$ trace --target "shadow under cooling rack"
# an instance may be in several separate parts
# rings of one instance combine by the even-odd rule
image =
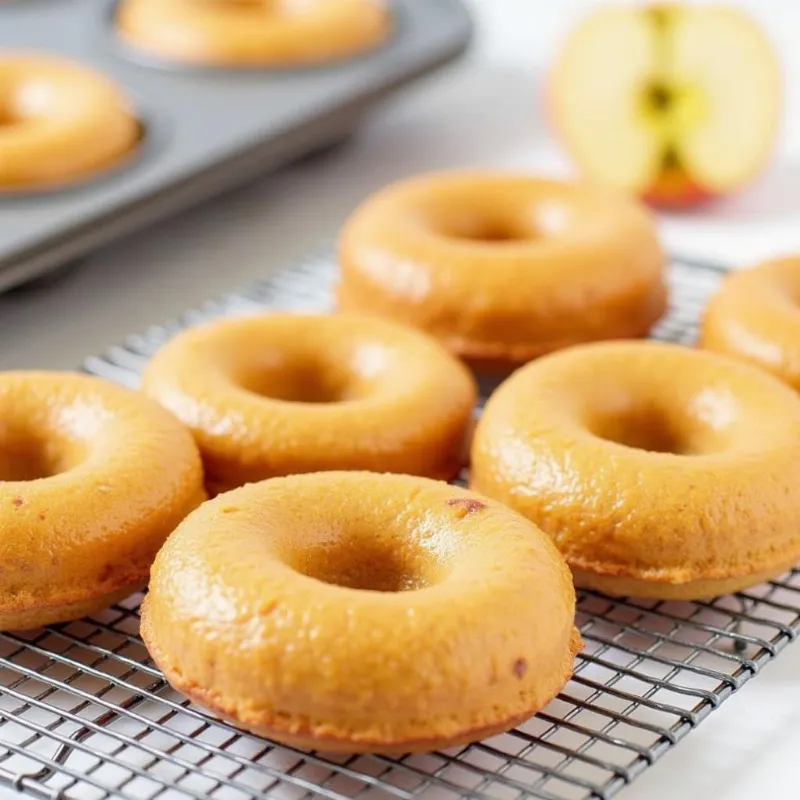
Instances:
[[[24,634],[0,633],[0,783],[42,798],[177,800],[188,798],[304,800],[308,798],[430,800],[466,797],[485,800],[609,798],[677,742],[793,639],[800,628],[800,573],[794,572],[746,592],[705,602],[645,602],[611,599],[586,591],[579,595],[578,623],[587,647],[577,658],[573,679],[548,707],[516,730],[458,749],[404,757],[336,756],[293,750],[241,732],[204,714],[163,682],[138,636],[138,596],[90,618]],[[159,346],[181,328],[219,315],[249,313],[269,308],[315,310],[328,308],[334,266],[328,256],[316,258],[211,302],[166,325],[155,327],[84,363],[83,370],[135,387],[141,367]],[[721,277],[716,269],[675,262],[671,268],[672,308],[654,334],[659,338],[690,344],[694,339],[699,312]]]

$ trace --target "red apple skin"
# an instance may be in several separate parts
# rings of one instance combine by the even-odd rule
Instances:
[[[657,209],[668,210],[676,210],[687,209],[706,204],[719,196],[696,183],[685,170],[679,166],[664,169],[658,176],[654,184],[640,193],[640,199],[649,205]]]

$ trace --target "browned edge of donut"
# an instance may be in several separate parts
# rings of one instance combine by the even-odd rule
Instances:
[[[469,453],[475,426],[474,417],[468,424],[465,434],[465,440],[457,459],[449,461],[440,470],[419,476],[436,480],[449,482],[457,477],[462,468],[469,464]],[[247,484],[236,483],[230,484],[206,472],[205,483],[205,490],[209,498],[214,498],[222,494]],[[261,480],[265,480],[283,476],[275,475]],[[261,481],[247,481],[248,484]]]
[[[475,371],[493,373],[511,371],[527,363],[550,353],[576,345],[589,343],[585,341],[566,341],[551,343],[546,342],[528,345],[524,344],[479,343],[464,339],[443,339],[443,343],[445,347],[464,361]],[[626,329],[617,331],[606,339],[599,339],[596,341],[626,340],[648,338],[653,327],[661,318],[666,308],[666,293],[661,310],[652,317],[640,320]]]
[[[596,572],[591,570],[571,567],[576,586],[586,589],[594,590],[613,597],[627,597],[670,600],[705,600],[719,596],[731,594],[778,577],[785,573],[799,562],[796,555],[760,572],[731,576],[723,578],[702,578],[679,583],[675,582],[650,580],[628,575]]]
[[[524,712],[481,727],[464,730],[446,738],[435,737],[401,741],[379,741],[315,735],[312,729],[284,721],[275,721],[265,711],[255,715],[258,720],[245,722],[240,719],[235,710],[228,705],[214,692],[185,680],[177,670],[170,668],[165,657],[151,636],[145,604],[142,608],[140,634],[151,656],[171,687],[214,716],[239,728],[287,746],[305,750],[314,750],[326,753],[402,755],[408,753],[424,753],[472,743],[507,731],[529,719],[554,699],[573,674],[572,664],[564,676],[559,686],[545,702],[537,704]],[[578,630],[573,628],[569,647],[572,658],[585,646]]]
[[[112,589],[105,589],[99,593],[87,591],[64,597],[57,601],[49,597],[47,603],[32,605],[21,603],[0,607],[0,631],[17,630],[28,630],[55,623],[75,620],[105,609],[117,602],[142,589],[147,585],[149,574],[149,570],[134,577],[129,576]]]
[[[416,329],[438,341],[450,352],[462,360],[474,371],[493,374],[510,372],[527,363],[547,354],[576,345],[589,343],[587,340],[542,341],[533,343],[478,342],[465,337],[440,337],[425,328]],[[668,304],[668,289],[662,283],[648,300],[651,306],[645,315],[629,322],[627,326],[615,331],[607,337],[598,337],[595,341],[638,339],[648,337],[653,327],[665,314]],[[359,312],[360,306],[343,298],[337,286],[335,310],[340,313]],[[407,325],[403,320],[395,319],[397,323]]]

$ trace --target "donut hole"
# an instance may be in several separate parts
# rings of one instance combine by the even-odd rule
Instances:
[[[540,237],[533,220],[521,215],[506,217],[495,214],[467,212],[444,217],[438,221],[437,228],[440,235],[450,238],[472,242],[498,244],[534,240]]]
[[[270,399],[302,403],[337,403],[351,399],[350,382],[343,377],[320,369],[292,369],[277,375],[271,371],[251,375],[239,382],[241,387],[254,394]]]
[[[8,127],[16,125],[24,121],[27,115],[22,112],[18,99],[12,95],[4,96],[0,95],[0,127]]]
[[[86,449],[84,444],[56,432],[6,429],[0,433],[0,481],[29,481],[50,477],[67,471],[78,465],[86,457]]]
[[[390,355],[384,347],[376,345],[356,348],[351,352],[342,352],[340,358],[325,357],[319,352],[306,352],[301,348],[276,358],[268,363],[252,364],[234,374],[234,379],[240,387],[261,397],[289,402],[319,404],[341,403],[359,399],[368,395],[374,387],[376,381],[389,365]]]
[[[289,402],[320,404],[339,403],[354,399],[360,394],[357,384],[350,373],[342,367],[332,367],[321,364],[299,364],[278,369],[268,369],[252,372],[240,378],[239,385],[246,390],[262,397]]]
[[[692,451],[682,429],[671,416],[660,409],[638,409],[600,415],[592,421],[590,428],[592,433],[602,439],[633,448],[653,452],[678,454],[685,455]]]
[[[410,224],[438,237],[473,244],[507,244],[540,242],[562,236],[579,224],[582,217],[591,218],[591,214],[560,195],[531,197],[528,186],[510,186],[507,192],[498,193],[495,186],[489,185],[475,191],[473,187],[454,186],[443,195],[421,201],[407,219]]]
[[[719,452],[729,445],[729,431],[726,426],[720,427],[714,425],[712,419],[702,417],[698,409],[682,407],[679,403],[673,407],[652,403],[644,403],[621,409],[597,413],[590,420],[589,429],[595,436],[627,447],[651,452],[690,456]]]
[[[381,592],[400,592],[420,589],[440,582],[447,568],[446,559],[434,555],[417,545],[405,541],[402,545],[384,532],[375,535],[366,530],[329,536],[312,534],[314,540],[302,543],[294,542],[283,555],[284,562],[297,572],[324,583],[352,589]]]
[[[398,592],[421,588],[427,584],[423,576],[416,573],[403,559],[398,553],[384,549],[376,548],[357,554],[339,551],[318,550],[304,553],[293,566],[298,572],[325,583],[353,589],[383,592]]]

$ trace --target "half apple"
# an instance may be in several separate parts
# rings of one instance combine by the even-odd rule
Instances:
[[[592,12],[571,32],[552,68],[548,83],[550,114],[562,141],[586,177],[635,193],[655,205],[679,207],[738,190],[759,174],[772,153],[779,127],[782,94],[779,62],[774,49],[758,24],[744,12],[730,6],[674,4],[647,6],[606,6]]]

